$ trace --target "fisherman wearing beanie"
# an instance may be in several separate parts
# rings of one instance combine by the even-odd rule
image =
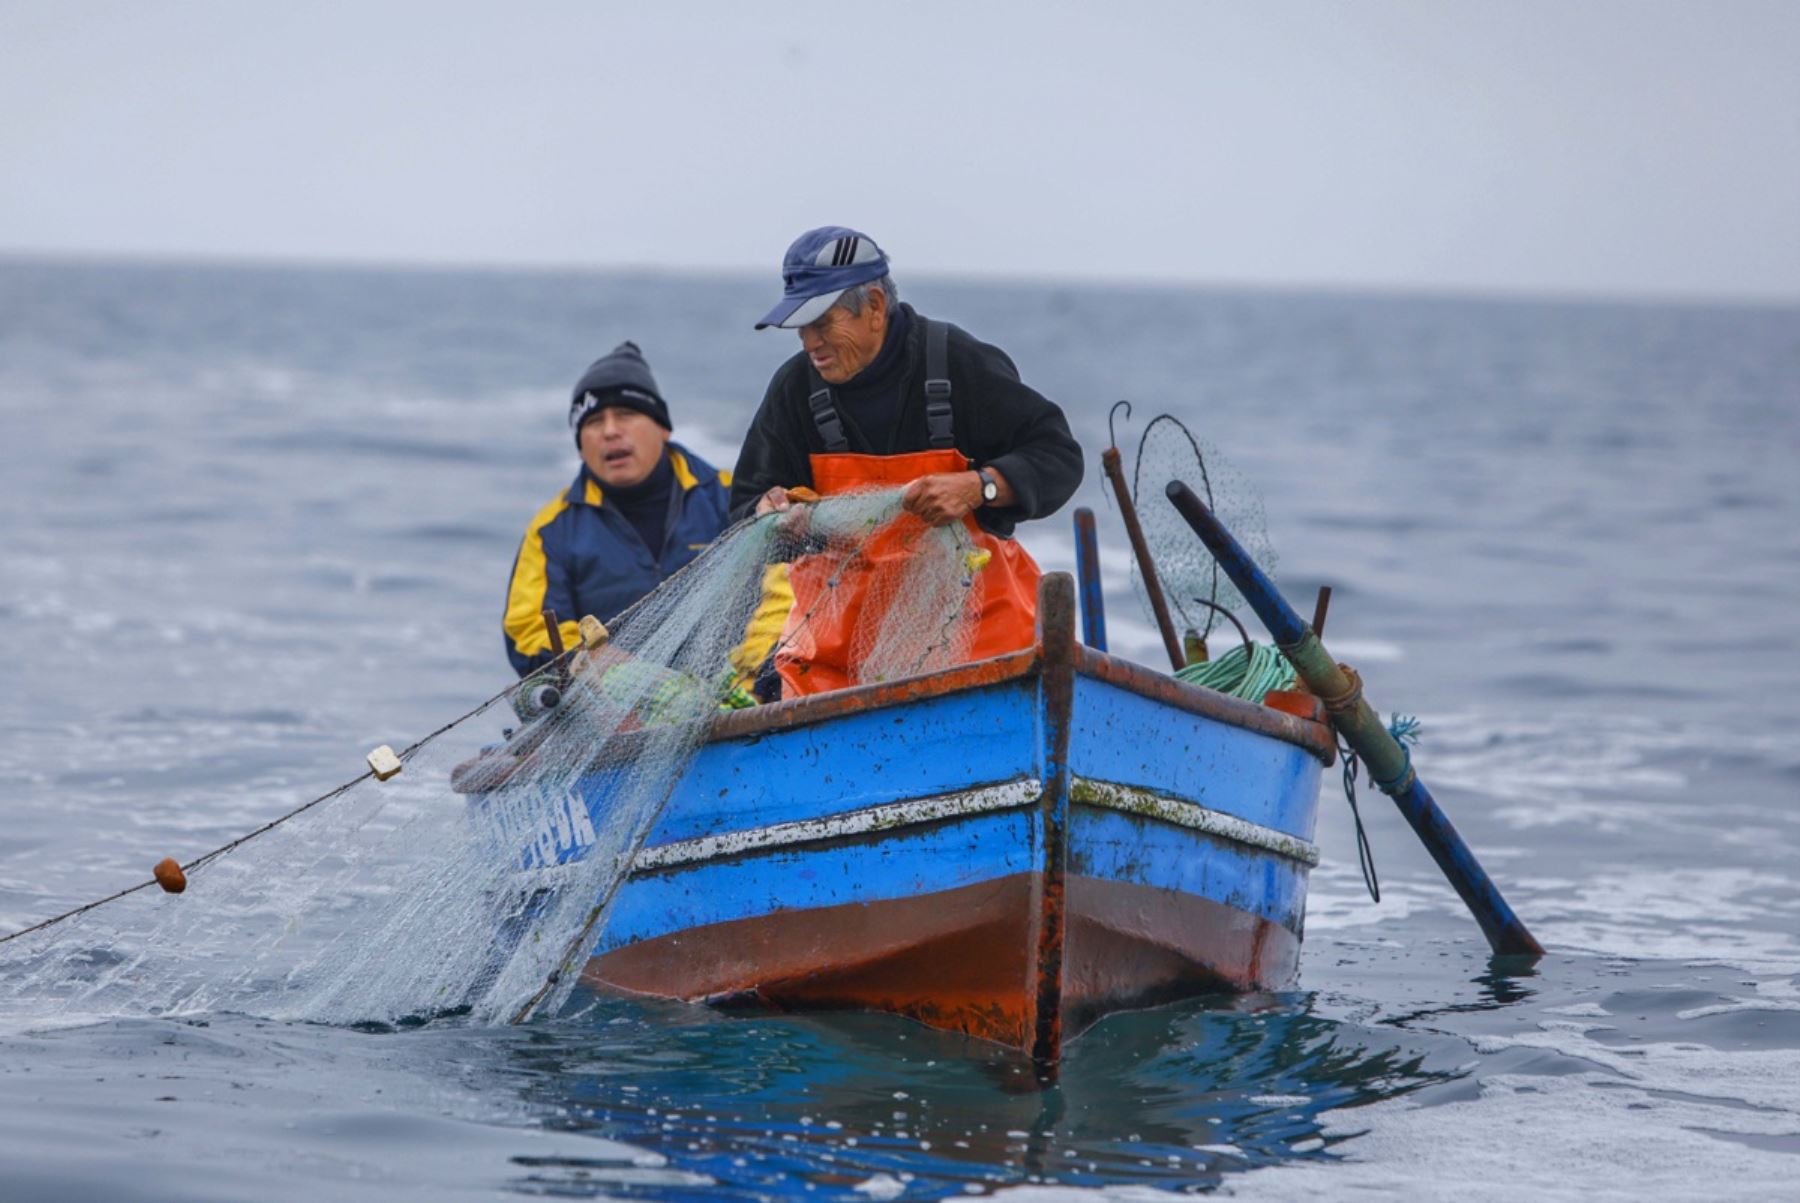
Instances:
[[[553,658],[543,611],[554,611],[566,647],[579,641],[578,620],[589,613],[607,622],[694,558],[724,528],[730,478],[672,440],[669,408],[639,347],[628,340],[592,364],[577,381],[570,398],[569,423],[583,465],[572,484],[533,517],[515,559],[503,621],[508,657],[522,677]]]

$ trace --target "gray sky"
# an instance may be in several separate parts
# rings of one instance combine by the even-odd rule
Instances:
[[[1289,284],[1800,298],[1800,1],[1648,2],[1000,3],[494,3],[120,3],[0,0],[0,251],[162,254],[561,266],[772,269],[791,236],[809,225],[843,222],[875,235],[903,271]]]

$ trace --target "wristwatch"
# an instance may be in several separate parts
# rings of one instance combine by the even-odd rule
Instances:
[[[986,467],[976,469],[981,483],[982,505],[993,504],[998,499],[999,491],[998,482],[994,476]]]

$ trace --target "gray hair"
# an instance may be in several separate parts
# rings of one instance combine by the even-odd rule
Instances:
[[[842,307],[854,316],[860,316],[865,305],[868,301],[872,290],[879,290],[885,295],[887,305],[890,310],[899,300],[896,287],[891,275],[885,275],[878,280],[858,285],[846,290],[835,303],[834,307]]]

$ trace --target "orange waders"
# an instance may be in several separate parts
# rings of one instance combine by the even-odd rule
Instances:
[[[912,621],[895,595],[915,541],[928,529],[924,520],[904,512],[872,534],[853,559],[813,555],[793,562],[788,576],[794,593],[783,645],[776,659],[785,698],[839,689],[862,683],[855,657],[858,647],[868,647],[880,623]],[[962,520],[975,547],[989,551],[992,559],[976,573],[977,626],[967,659],[981,659],[1031,646],[1035,633],[1035,602],[1040,569],[1019,543],[984,532],[969,515]],[[822,496],[903,486],[926,474],[968,471],[968,460],[952,448],[885,456],[842,453],[810,455],[814,489]],[[821,594],[830,587],[836,595],[821,602]],[[837,585],[827,583],[835,573]]]

